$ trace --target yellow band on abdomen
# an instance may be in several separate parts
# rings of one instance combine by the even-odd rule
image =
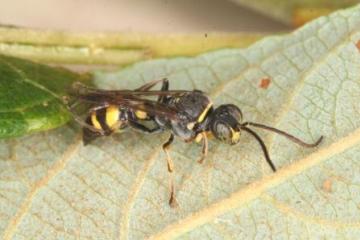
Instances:
[[[113,126],[117,125],[117,124],[119,120],[119,116],[120,112],[118,107],[113,105],[110,105],[110,106],[106,108],[106,123],[109,128],[113,128]]]
[[[91,122],[93,126],[97,129],[102,130],[102,128],[98,120],[97,121],[96,112],[92,112],[91,115]]]

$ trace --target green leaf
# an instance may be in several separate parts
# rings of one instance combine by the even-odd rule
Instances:
[[[246,120],[259,122],[280,128],[311,143],[323,134],[326,140],[316,149],[304,149],[278,135],[259,130],[279,171],[273,174],[265,162],[260,147],[252,137],[244,133],[239,145],[229,146],[214,140],[210,142],[208,157],[203,165],[196,163],[202,148],[195,144],[186,144],[177,139],[171,149],[175,167],[175,181],[179,207],[172,210],[168,205],[168,175],[161,145],[168,134],[146,135],[130,131],[104,138],[86,147],[81,144],[81,131],[68,127],[0,143],[1,166],[0,227],[3,239],[185,239],[357,239],[360,234],[360,166],[358,162],[360,155],[360,52],[358,48],[360,37],[360,5],[317,20],[286,36],[267,38],[246,49],[217,51],[192,58],[177,58],[143,62],[114,73],[96,72],[96,81],[99,86],[110,88],[133,88],[151,80],[169,77],[172,88],[201,89],[209,93],[216,103],[233,103],[241,107]]]
[[[61,126],[70,120],[68,112],[62,103],[61,96],[65,95],[74,80],[79,80],[80,76],[65,69],[55,68],[16,58],[0,55],[0,138],[13,137],[54,128]]]
[[[292,1],[284,0],[260,0],[256,1],[248,0],[232,0],[232,1],[260,12],[266,15],[288,24],[297,27],[302,25],[309,21],[321,16],[327,15],[332,12],[338,9],[345,8],[356,4],[360,2],[357,0],[330,0],[332,1],[324,0],[290,0]]]

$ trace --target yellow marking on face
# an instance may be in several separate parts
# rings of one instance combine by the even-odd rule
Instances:
[[[146,119],[147,117],[147,113],[143,111],[139,110],[138,110],[134,112],[136,113],[135,114],[138,119]]]
[[[188,130],[192,130],[194,128],[195,124],[195,122],[191,122],[187,124],[187,126]]]
[[[197,122],[200,123],[204,120],[207,113],[212,106],[213,104],[214,103],[210,102],[209,103],[205,109],[201,114],[198,119]]]
[[[93,126],[97,129],[102,130],[102,128],[98,120],[97,121],[96,112],[92,112],[91,115],[91,122]]]
[[[111,128],[116,128],[115,126],[117,125],[119,118],[119,113],[120,115],[119,108],[117,106],[111,105],[110,106],[106,108],[106,124]]]
[[[237,143],[239,141],[240,137],[240,131],[235,131],[231,128],[230,128],[232,133],[231,140],[233,143]]]

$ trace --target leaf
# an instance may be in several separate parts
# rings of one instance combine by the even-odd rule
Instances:
[[[210,142],[208,157],[203,165],[196,163],[202,148],[195,144],[185,144],[177,139],[171,149],[176,171],[175,178],[179,209],[171,209],[168,205],[168,175],[161,146],[168,134],[146,135],[129,131],[102,139],[87,147],[82,146],[80,131],[69,126],[48,132],[2,142],[0,146],[1,169],[0,228],[4,239],[197,239],[340,239],[358,239],[360,232],[360,166],[357,161],[360,157],[360,94],[360,54],[356,46],[360,38],[360,5],[317,20],[289,35],[267,38],[246,49],[217,51],[192,58],[179,58],[142,62],[113,73],[96,72],[96,82],[100,87],[117,88],[133,88],[151,80],[168,77],[173,88],[202,89],[208,92],[216,103],[234,103],[241,107],[246,120],[259,122],[280,128],[310,142],[324,134],[325,140],[317,149],[304,149],[281,137],[268,132],[258,131],[264,139],[279,171],[273,174],[265,162],[259,146],[251,136],[244,134],[239,145],[230,146],[214,141]],[[264,79],[271,80],[266,88],[260,86]]]
[[[244,0],[232,0],[232,1],[260,12],[266,15],[288,24],[297,27],[302,25],[309,21],[310,21],[321,16],[327,15],[332,12],[338,9],[348,7],[352,5],[356,4],[360,1],[354,0],[334,0],[330,1],[324,0],[294,0],[290,1],[284,0],[262,0],[258,1]]]
[[[128,33],[104,33],[100,32],[82,33],[78,33],[62,31],[47,31],[24,28],[4,27],[0,27],[0,53],[29,59],[47,63],[83,64],[124,65],[151,58],[182,56],[193,56],[197,54],[221,48],[235,48],[246,47],[257,40],[261,39],[264,35],[257,33],[216,33],[166,34]]]
[[[80,79],[80,75],[76,74],[64,69],[50,67],[32,62],[3,55],[0,55],[0,138],[4,138],[18,136],[26,134],[51,129],[63,125],[71,119],[67,110],[62,104],[61,97],[70,87],[73,81]]]

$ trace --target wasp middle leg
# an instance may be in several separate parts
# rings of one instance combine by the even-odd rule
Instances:
[[[170,195],[169,204],[171,207],[175,207],[178,205],[176,200],[175,193],[174,179],[173,178],[174,169],[172,160],[168,150],[174,139],[174,135],[172,133],[166,143],[164,143],[162,147],[167,156],[167,167],[170,177],[170,188],[169,186],[170,191]]]

